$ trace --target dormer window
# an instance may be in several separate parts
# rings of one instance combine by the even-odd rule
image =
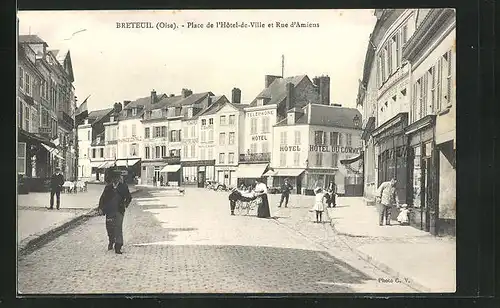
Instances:
[[[201,124],[202,122],[202,126],[206,126],[206,119],[202,119]]]
[[[356,115],[353,119],[354,126],[357,128],[360,126],[360,119],[358,115]]]
[[[114,122],[115,117],[114,116],[110,116],[110,122]]]
[[[137,114],[137,110],[138,109],[134,108],[132,110],[132,116],[136,116]]]

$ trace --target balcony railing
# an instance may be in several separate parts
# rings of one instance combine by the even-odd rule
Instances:
[[[73,129],[74,122],[72,117],[65,112],[63,111],[59,111],[58,114],[59,125],[62,122],[65,127],[71,130]]]
[[[247,162],[251,163],[252,162],[256,163],[259,162],[270,162],[271,158],[271,153],[269,152],[267,153],[258,153],[244,154],[240,154],[239,158],[239,162],[242,163]]]

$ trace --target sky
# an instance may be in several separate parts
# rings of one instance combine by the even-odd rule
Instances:
[[[192,89],[193,93],[210,91],[217,95],[225,95],[231,100],[231,90],[235,87],[242,90],[242,103],[250,103],[264,87],[265,75],[281,75],[283,54],[284,56],[284,77],[306,74],[311,78],[322,75],[330,76],[330,102],[354,108],[358,87],[358,81],[361,77],[368,40],[376,21],[373,10],[187,10],[167,11],[18,11],[20,34],[36,34],[46,41],[50,49],[70,49],[75,79],[75,91],[80,103],[89,95],[88,108],[94,110],[112,107],[113,103],[149,96],[153,88],[157,93],[180,94],[182,88]],[[149,22],[154,28],[143,29],[117,28],[117,22]],[[247,23],[249,28],[207,28],[208,22],[215,26],[216,22],[234,22]],[[320,26],[300,28],[291,27],[295,22],[316,24]],[[265,28],[250,28],[250,22],[263,22]],[[204,28],[188,28],[188,22],[202,24]],[[176,28],[156,28],[162,25],[175,25]],[[277,22],[289,27],[277,27]]]

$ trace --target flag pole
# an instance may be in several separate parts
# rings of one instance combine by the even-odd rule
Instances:
[[[75,152],[75,169],[74,173],[75,181],[78,181],[79,165],[79,146],[78,129],[78,125],[76,122],[77,101],[77,97],[75,95],[74,100],[74,107],[75,109],[73,113],[74,126],[75,132],[74,136],[75,136],[74,144]]]

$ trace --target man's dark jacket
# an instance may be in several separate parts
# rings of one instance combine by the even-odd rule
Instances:
[[[281,193],[284,195],[289,195],[290,193],[293,188],[293,186],[291,184],[287,183],[283,183],[281,187]]]
[[[115,190],[112,184],[107,184],[104,189],[99,201],[99,209],[106,215],[111,216],[117,213],[125,214],[125,208],[131,203],[132,197],[130,193],[127,185],[123,183],[119,183]]]
[[[62,187],[62,186],[64,183],[64,178],[62,174],[58,174],[54,173],[51,178],[50,187],[52,191],[61,191]]]

